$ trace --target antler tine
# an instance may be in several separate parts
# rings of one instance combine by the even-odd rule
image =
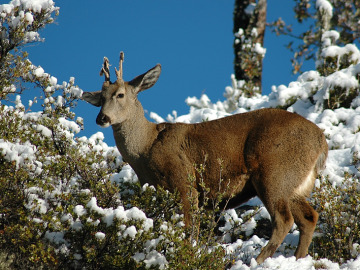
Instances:
[[[109,65],[109,61],[107,57],[104,57],[104,60],[102,68],[100,72],[100,76],[105,75],[105,81],[110,81],[110,74]]]
[[[115,71],[117,78],[118,81],[122,81],[123,80],[122,76],[123,78],[123,69],[122,65],[124,60],[124,52],[121,51],[120,54],[119,69],[118,71],[115,67]]]

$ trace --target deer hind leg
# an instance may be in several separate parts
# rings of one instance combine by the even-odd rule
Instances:
[[[268,243],[262,250],[256,260],[258,264],[262,263],[265,259],[272,256],[283,241],[285,237],[290,230],[294,222],[294,219],[290,207],[289,201],[285,199],[278,199],[275,203],[269,204],[263,200],[263,204],[264,203],[271,216],[272,222],[272,235]]]
[[[299,243],[295,253],[297,259],[307,256],[308,248],[312,240],[313,232],[314,232],[318,217],[318,213],[311,207],[304,197],[296,197],[291,200],[291,211],[294,218],[295,222],[299,229],[300,233]]]

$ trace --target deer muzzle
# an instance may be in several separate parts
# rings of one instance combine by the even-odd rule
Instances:
[[[105,127],[110,125],[111,123],[110,124],[110,119],[107,115],[103,114],[100,110],[100,112],[97,117],[96,119],[96,123],[100,126]]]

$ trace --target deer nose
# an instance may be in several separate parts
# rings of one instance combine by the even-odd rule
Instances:
[[[110,118],[106,115],[101,112],[100,112],[97,117],[96,119],[96,123],[101,126],[103,126],[107,124],[110,124]]]

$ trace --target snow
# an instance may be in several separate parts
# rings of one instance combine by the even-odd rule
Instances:
[[[64,117],[60,117],[62,118],[59,118],[59,122],[65,130],[70,130],[75,133],[79,133],[81,129],[80,128],[78,124],[73,121],[70,121],[64,118]],[[70,134],[69,135],[70,137]]]
[[[165,256],[154,250],[147,254],[145,261],[144,259],[144,263],[145,263],[147,268],[149,268],[152,266],[159,266],[159,269],[165,269],[166,265],[167,265],[167,261]]]
[[[40,124],[38,126],[37,124],[36,130],[42,133],[42,135],[44,135],[46,137],[51,137],[52,135],[52,134],[51,130],[44,126]]]
[[[328,17],[332,17],[333,13],[333,8],[330,2],[326,0],[317,0],[316,3],[316,8],[321,11],[319,12],[324,12]]]
[[[77,205],[76,207],[75,205],[74,212],[78,217],[80,217],[86,214],[87,212],[83,205]]]
[[[115,209],[111,208],[102,208],[97,205],[97,201],[96,197],[92,197],[85,207],[94,212],[104,217],[101,219],[110,227],[113,223],[115,218],[122,221],[122,222],[126,222],[130,220],[134,220],[141,221],[143,230],[147,231],[153,227],[153,220],[146,217],[145,213],[136,207],[133,207],[127,210],[125,210],[123,206],[119,206]],[[123,234],[123,237],[129,236],[132,238],[134,238],[136,234],[136,228],[128,227]],[[76,214],[83,214],[87,211],[81,206],[76,206],[79,207],[73,211],[77,210]]]
[[[340,47],[333,45],[328,46],[322,50],[321,55],[322,58],[331,57],[329,58],[336,57],[339,59],[345,56],[345,55],[349,56],[349,60],[356,63],[359,62],[360,58],[360,52],[357,47],[353,44],[347,44],[343,47]]]
[[[262,57],[264,57],[266,52],[266,49],[262,47],[260,43],[256,43],[255,46],[254,51],[258,54],[262,55]]]
[[[25,15],[25,19],[27,23],[27,24],[31,25],[32,24],[34,19],[33,20],[33,15],[29,12],[28,11]]]
[[[324,41],[326,39],[332,39],[332,43],[333,43],[340,38],[340,36],[339,32],[338,32],[334,30],[331,30],[327,31],[322,35],[321,40]]]
[[[103,214],[105,213],[103,208],[102,208],[97,205],[97,201],[96,197],[92,197],[88,203],[87,203],[86,207],[89,208],[90,211],[93,211],[101,215],[105,215]]]
[[[54,242],[55,243],[60,244],[58,243],[62,243],[66,242],[64,240],[64,233],[62,232],[51,232],[47,231],[45,234],[45,238],[47,238],[49,240]]]
[[[240,38],[244,35],[244,30],[241,28],[240,27],[237,33],[236,31],[235,35],[234,33],[235,37]]]
[[[34,70],[34,75],[38,77],[42,77],[42,76],[44,73],[44,71],[42,67],[38,67],[38,68]]]
[[[97,232],[96,234],[95,232],[95,237],[100,240],[101,240],[105,239],[105,235],[106,237],[105,233],[101,232]]]
[[[41,41],[42,39],[40,37],[39,33],[34,31],[28,31],[30,32],[26,32],[24,40],[27,43],[29,43],[37,41]]]
[[[72,86],[69,91],[73,97],[74,96],[76,98],[80,98],[82,95],[83,91],[77,87]]]
[[[56,86],[57,84],[57,78],[53,76],[51,76],[50,79],[50,83],[52,86]]]
[[[137,182],[137,179],[134,177],[136,176],[130,165],[128,165],[128,164],[124,166],[120,172],[112,175],[110,179],[111,182],[119,183],[122,182],[129,182],[133,183],[134,181]]]
[[[10,14],[13,9],[13,5],[11,4],[4,4],[0,5],[0,13],[5,13]]]
[[[321,39],[322,45],[325,48],[331,46],[333,44],[339,39],[340,35],[337,31],[331,30],[329,31],[327,31],[323,34]]]
[[[135,227],[136,226],[131,226],[127,228],[126,229],[123,234],[123,237],[129,237],[133,239],[134,240],[137,233],[137,231]]]
[[[337,184],[341,184],[343,177],[344,173],[346,172],[350,172],[350,167],[352,167],[351,163],[352,159],[351,153],[351,149],[347,148],[348,149],[336,149],[329,151],[329,155],[328,156],[326,169],[324,170],[324,174],[329,176],[329,178],[332,182]]]
[[[0,148],[1,154],[7,161],[11,162],[15,162],[17,168],[21,167],[19,166],[26,167],[30,168],[30,165],[34,163],[36,158],[35,155],[36,151],[36,147],[29,142],[21,143],[13,143],[0,139]]]
[[[24,9],[30,10],[36,13],[40,13],[43,10],[54,9],[54,2],[51,0],[12,0],[10,3],[5,5],[6,6],[4,12],[10,13],[13,8],[17,7],[21,7]],[[2,12],[3,11],[2,6],[5,6],[3,5],[1,6],[0,7],[0,12]]]

